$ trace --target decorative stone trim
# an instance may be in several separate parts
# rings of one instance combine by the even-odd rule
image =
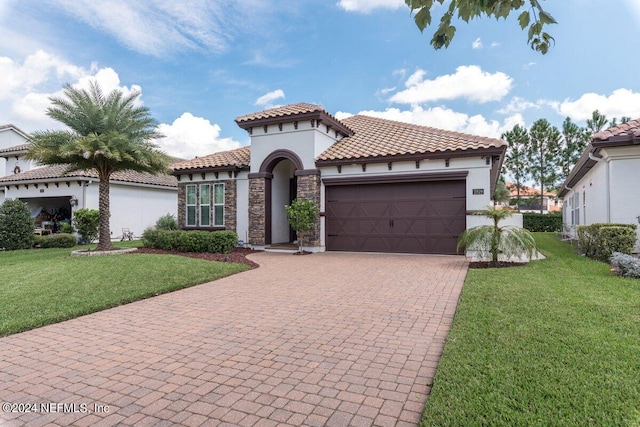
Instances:
[[[178,224],[180,229],[217,230],[223,229],[237,232],[237,182],[233,179],[227,180],[218,180],[191,182],[178,184]],[[214,212],[214,184],[225,184],[224,227],[213,225],[213,218],[209,227],[205,227],[199,226],[200,222],[200,209],[196,208],[196,226],[186,226],[186,185],[196,185],[196,199],[200,201],[200,185],[209,183],[211,192],[210,197],[210,212]]]
[[[266,182],[266,178],[262,177],[251,177],[249,180],[249,244],[257,246],[265,246],[266,196],[265,192]]]
[[[319,209],[320,203],[320,184],[321,178],[319,174],[297,175],[297,199],[310,199]],[[313,229],[304,236],[303,237],[303,243],[307,246],[318,246],[321,244],[320,235],[320,216],[319,216]]]

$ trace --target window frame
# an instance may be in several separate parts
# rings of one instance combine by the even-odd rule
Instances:
[[[198,198],[198,202],[199,220],[198,222],[201,227],[211,227],[211,183],[203,183],[199,185],[199,189],[200,193]],[[202,200],[206,197],[206,201]],[[204,211],[204,210],[206,210],[206,216]],[[206,223],[204,221],[206,218]]]
[[[185,225],[188,227],[194,227],[198,224],[197,213],[198,200],[197,187],[195,184],[189,184],[185,186]],[[191,224],[189,221],[189,217],[190,207],[193,212],[193,221]],[[190,204],[190,189],[193,189],[193,197],[194,201]]]
[[[212,210],[211,208],[213,223],[214,227],[225,227],[225,190],[225,183],[221,183],[214,183],[211,202]],[[218,216],[217,213],[221,209],[221,223],[217,223]],[[221,193],[222,201],[217,201],[216,196]],[[219,194],[215,189],[221,187],[222,189]]]

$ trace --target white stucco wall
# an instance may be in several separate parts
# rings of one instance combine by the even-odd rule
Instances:
[[[571,212],[574,194],[578,193],[580,204],[580,220],[578,225],[587,225],[595,223],[615,223],[638,224],[637,218],[640,214],[640,188],[637,184],[640,180],[640,146],[616,147],[601,150],[599,154],[604,159],[595,164],[592,169],[565,194],[563,198],[566,209],[564,209],[563,220],[565,224],[571,224]],[[640,245],[635,249],[640,250]],[[640,231],[638,233],[640,239]]]
[[[288,150],[296,153],[303,163],[303,169],[315,169],[315,158],[338,139],[335,136],[333,130],[326,134],[324,125],[320,124],[320,128],[312,127],[309,120],[303,120],[298,123],[298,130],[294,129],[293,123],[284,123],[282,131],[278,130],[278,125],[270,125],[266,134],[262,127],[254,127],[251,139],[251,172],[258,172],[265,158],[274,151],[279,150]]]
[[[31,162],[15,156],[8,156],[5,158],[0,156],[0,177],[11,175],[14,173],[15,166],[19,166],[22,172],[31,169]],[[24,144],[28,141],[19,133],[10,128],[5,129],[0,129],[0,149],[3,149],[13,147]]]
[[[284,243],[289,242],[290,238],[289,231],[289,225],[284,206],[290,203],[290,179],[294,177],[295,166],[292,162],[285,160],[279,163],[274,169],[272,183],[272,236],[271,243]]]
[[[119,239],[122,234],[122,228],[129,228],[138,238],[146,228],[153,225],[159,217],[168,213],[173,215],[177,215],[177,189],[146,186],[116,184],[112,183],[110,189],[110,226],[113,239]],[[98,209],[98,182],[94,180],[76,180],[59,181],[56,188],[54,181],[49,182],[48,188],[42,183],[38,183],[38,189],[32,182],[27,189],[24,184],[20,184],[18,190],[14,185],[8,186],[6,193],[8,198],[25,200],[30,205],[47,207],[59,203],[47,202],[54,198],[59,198],[65,205],[72,196],[78,200],[78,206],[73,208],[72,211],[79,208]],[[69,186],[65,183],[69,181]]]
[[[110,190],[110,225],[112,238],[119,239],[122,235],[122,228],[128,228],[135,236],[140,237],[145,229],[154,225],[158,218],[166,214],[177,215],[177,188],[169,189],[139,186],[123,185],[112,183]],[[87,208],[98,209],[98,185],[94,182],[87,190]]]

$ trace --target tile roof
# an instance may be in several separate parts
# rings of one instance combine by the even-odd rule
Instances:
[[[26,151],[28,148],[29,144],[21,144],[19,145],[0,149],[0,155],[3,153],[11,153],[15,152]]]
[[[628,136],[632,138],[640,138],[640,119],[636,119],[620,125],[608,129],[594,134],[593,138],[594,142],[597,141],[605,141],[613,137]]]
[[[345,136],[351,135],[353,132],[342,122],[326,111],[321,105],[305,103],[296,103],[274,108],[237,117],[235,120],[238,126],[250,132],[254,126],[265,125],[288,122],[307,119],[316,120],[340,133]]]
[[[317,161],[335,161],[353,159],[364,159],[389,156],[421,154],[496,148],[506,150],[507,143],[503,140],[460,133],[362,115],[356,115],[341,121],[356,133],[339,141],[325,151],[318,157]]]
[[[263,111],[252,113],[237,117],[235,120],[238,124],[250,121],[284,117],[314,112],[321,113],[323,112],[328,114],[321,105],[306,103],[296,103],[288,105],[265,110]]]
[[[540,189],[525,186],[525,187],[520,188],[520,196],[523,197],[536,196],[540,197]],[[507,182],[506,187],[510,192],[510,197],[517,197],[517,189],[514,183]],[[545,190],[544,192],[544,196],[552,197],[556,197],[556,193]]]
[[[205,156],[196,158],[191,160],[187,160],[175,163],[170,167],[175,171],[190,170],[197,169],[220,168],[231,167],[240,169],[248,167],[250,163],[250,146],[246,146],[237,149],[226,151],[218,152]]]
[[[67,166],[65,165],[55,165],[42,167],[0,178],[0,183],[30,181],[43,181],[61,178],[83,178],[98,179],[98,176],[94,170],[76,171],[65,175],[64,172]],[[165,174],[152,175],[154,174],[136,172],[128,170],[116,172],[111,176],[111,182],[124,182],[153,185],[169,187],[177,187],[177,179],[173,176]]]

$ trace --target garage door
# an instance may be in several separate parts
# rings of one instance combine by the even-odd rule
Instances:
[[[466,184],[464,180],[453,181],[343,185],[326,186],[326,245],[328,250],[341,251],[455,254],[458,235],[466,228]]]

